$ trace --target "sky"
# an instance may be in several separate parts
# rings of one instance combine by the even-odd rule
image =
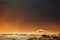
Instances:
[[[41,29],[43,29],[49,31],[60,32],[60,1],[58,0],[0,0],[0,32],[28,32],[35,31]],[[53,31],[53,29],[54,29],[54,30]]]

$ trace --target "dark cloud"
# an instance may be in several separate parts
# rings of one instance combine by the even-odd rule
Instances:
[[[17,18],[19,19],[19,17],[23,17],[24,19],[28,21],[32,21],[32,22],[35,21],[35,22],[41,21],[42,20],[42,21],[50,21],[51,22],[51,21],[58,21],[58,22],[60,21],[60,5],[59,4],[60,4],[60,1],[57,0],[38,0],[36,1],[36,0],[14,0],[14,1],[13,0],[6,0],[6,1],[5,0],[2,0],[0,2],[0,4],[5,6],[6,5],[6,8],[8,8],[11,11],[11,18],[14,18],[15,17],[14,21]],[[3,10],[5,10],[5,7],[3,7],[3,9],[1,9],[3,13]],[[18,18],[17,15],[20,15]],[[21,13],[18,13],[18,11]],[[2,3],[2,4],[1,3]],[[22,15],[22,16],[21,16]]]

